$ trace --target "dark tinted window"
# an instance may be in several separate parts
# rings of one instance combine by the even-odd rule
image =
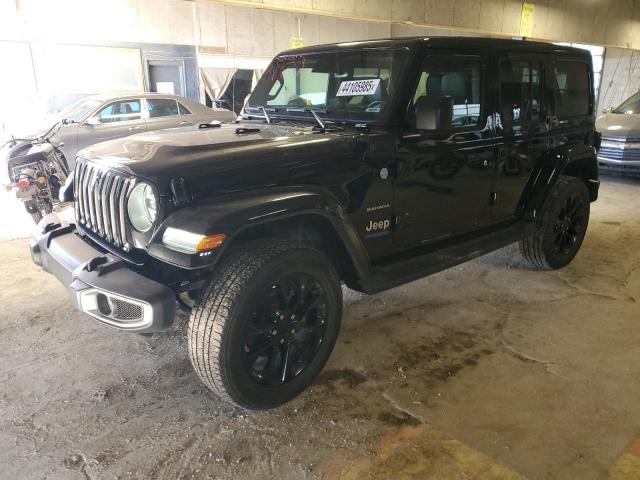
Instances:
[[[588,64],[576,61],[557,61],[555,67],[555,75],[556,87],[555,96],[556,116],[559,118],[565,118],[590,114],[590,78]]]
[[[532,120],[540,120],[542,115],[542,92],[541,65],[537,62],[531,62],[527,60],[503,60],[500,65],[500,113],[505,128],[515,127]]]
[[[192,113],[192,112],[188,110],[185,106],[178,102],[178,106],[179,114],[182,115],[188,115]]]
[[[432,56],[425,59],[417,88],[413,96],[414,105],[423,97],[450,97],[453,103],[452,127],[461,127],[478,125],[480,117],[481,82],[481,64],[478,58],[458,57],[442,57]]]
[[[172,116],[178,116],[178,108],[176,100],[166,99],[147,99],[147,103],[149,111],[149,117],[154,118]]]

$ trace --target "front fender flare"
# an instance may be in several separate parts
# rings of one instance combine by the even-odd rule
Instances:
[[[276,221],[303,215],[319,215],[330,222],[350,257],[358,276],[365,277],[369,275],[369,259],[361,240],[336,196],[322,189],[292,188],[281,189],[275,188],[258,192],[254,191],[230,194],[220,197],[212,197],[173,211],[156,231],[149,246],[149,254],[157,258],[181,267],[190,269],[206,267],[214,265],[238,236],[249,229]],[[173,251],[162,245],[162,236],[167,226],[205,235],[224,233],[227,237],[223,244],[210,255],[201,257]]]

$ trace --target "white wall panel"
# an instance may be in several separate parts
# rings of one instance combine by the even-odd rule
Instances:
[[[199,44],[213,47],[226,48],[227,41],[226,18],[226,7],[222,5],[206,1],[208,2],[198,2],[197,6],[199,14],[197,21],[197,27],[200,33],[199,38]]]

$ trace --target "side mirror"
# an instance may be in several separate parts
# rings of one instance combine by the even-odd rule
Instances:
[[[420,97],[417,101],[414,107],[417,130],[439,130],[451,128],[452,124],[453,110],[453,98],[449,96],[433,96],[429,95]]]
[[[100,117],[96,116],[94,116],[89,118],[85,121],[85,125],[96,126],[101,124],[101,122]]]

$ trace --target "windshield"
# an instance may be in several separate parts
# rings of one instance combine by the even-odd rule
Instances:
[[[101,104],[102,102],[101,100],[93,99],[85,99],[66,108],[55,116],[60,120],[65,119],[70,122],[78,122],[82,120],[86,114]]]
[[[246,112],[260,115],[260,107],[265,107],[272,117],[281,114],[290,115],[295,111],[298,115],[306,109],[312,109],[324,113],[324,117],[335,120],[376,121],[393,100],[400,83],[408,57],[408,51],[404,49],[380,49],[279,56],[275,58],[266,70],[248,101]]]
[[[639,92],[629,98],[624,102],[620,106],[613,110],[613,113],[622,114],[640,114],[640,92]]]

